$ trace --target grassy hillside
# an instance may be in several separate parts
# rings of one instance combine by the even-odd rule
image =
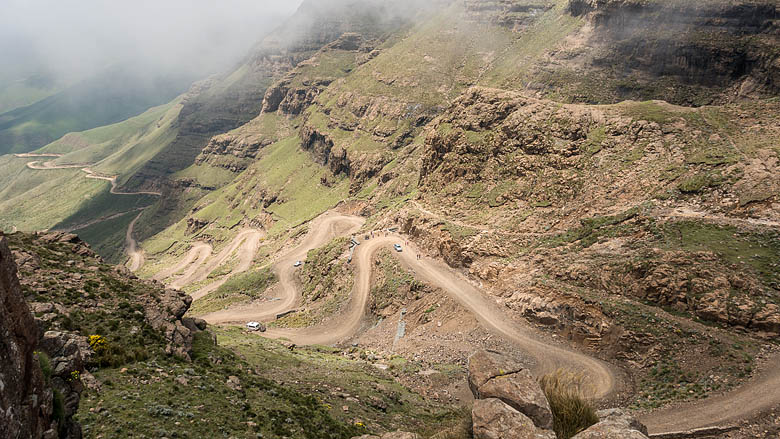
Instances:
[[[83,379],[86,384],[75,418],[82,424],[85,438],[154,436],[183,437],[234,437],[347,438],[366,433],[392,431],[401,428],[429,432],[458,421],[459,412],[452,406],[428,401],[397,382],[391,373],[381,371],[368,362],[350,358],[338,349],[318,347],[291,350],[278,342],[266,340],[240,330],[211,329],[195,332],[189,344],[176,346],[192,360],[165,352],[169,334],[155,328],[152,316],[167,305],[170,320],[178,321],[171,308],[182,306],[181,297],[165,291],[155,284],[129,278],[93,257],[80,243],[18,233],[9,237],[10,247],[19,254],[34,256],[20,265],[22,287],[27,300],[57,304],[55,312],[37,315],[45,329],[61,331],[84,337],[101,337],[102,344],[89,350],[85,366],[90,372],[70,374],[70,381]],[[297,375],[295,382],[289,381],[290,373]]]
[[[86,174],[77,168],[54,170],[33,170],[25,166],[35,158],[18,158],[11,155],[0,156],[2,190],[0,190],[0,221],[7,230],[15,226],[20,230],[40,230],[54,227],[68,229],[102,218],[148,205],[154,201],[154,197],[117,195],[108,194],[109,182],[84,178]],[[119,184],[158,151],[166,146],[176,134],[176,128],[172,126],[180,107],[177,100],[169,104],[149,110],[141,115],[116,124],[79,133],[72,133],[44,147],[40,152],[64,154],[58,158],[42,158],[60,164],[84,164],[105,175],[119,175]]]
[[[26,163],[31,159],[21,159],[10,156],[1,156],[0,165],[4,171],[1,175],[7,183],[0,192],[0,226],[5,230],[14,229],[32,231],[56,227],[70,229],[77,225],[120,212],[132,210],[149,204],[152,200],[147,196],[117,196],[109,194],[110,184],[105,181],[87,179],[79,169],[50,170],[43,171],[26,168]]]

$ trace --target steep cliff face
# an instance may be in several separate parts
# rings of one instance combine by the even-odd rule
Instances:
[[[226,75],[210,79],[194,85],[185,97],[177,125],[178,132],[176,140],[135,175],[129,184],[134,185],[168,176],[192,164],[205,147],[210,153],[219,150],[208,143],[213,136],[225,133],[245,124],[259,115],[264,108],[267,113],[281,108],[282,114],[297,115],[333,80],[347,73],[356,63],[355,56],[371,50],[373,42],[392,33],[408,20],[409,9],[397,8],[403,1],[392,3],[373,1],[330,0],[325,2],[305,1],[292,17],[262,40],[236,70]],[[320,50],[337,52],[337,62],[326,60],[320,65],[316,55]],[[299,71],[310,73],[311,78],[303,78],[307,74],[284,76],[301,64]],[[235,164],[224,166],[242,170],[242,165]],[[208,161],[208,157],[201,157],[198,162]],[[352,60],[342,60],[347,54]]]
[[[592,55],[591,67],[605,70],[604,74],[616,80],[613,91],[617,98],[663,98],[674,103],[698,105],[729,100],[735,97],[758,95],[776,95],[780,89],[780,53],[777,49],[780,45],[780,29],[777,24],[780,13],[776,2],[760,1],[738,3],[714,1],[706,2],[677,2],[617,0],[572,0],[568,8],[573,15],[585,17],[594,27],[589,37],[590,45],[595,49]]]
[[[477,23],[491,23],[510,29],[514,32],[523,32],[528,26],[532,25],[536,17],[546,12],[554,6],[554,2],[547,0],[515,1],[517,0],[464,0],[465,14],[465,18],[469,21]]]
[[[292,120],[293,124],[326,88],[335,81],[348,75],[361,65],[369,61],[379,54],[377,47],[406,24],[420,7],[403,1],[387,2],[356,2],[339,0],[325,3],[305,2],[296,15],[281,33],[276,33],[262,44],[259,50],[267,51],[269,47],[282,46],[292,60],[287,69],[281,69],[271,76],[275,80],[265,91],[259,102],[261,114],[249,123],[229,134],[213,137],[197,159],[197,163],[207,163],[236,171],[244,171],[250,162],[247,158],[257,158],[258,151],[285,136],[269,126],[268,119],[282,117]],[[298,35],[291,32],[293,25],[297,26]],[[227,158],[228,154],[239,159]]]
[[[52,370],[46,371],[49,375],[45,376],[39,364],[39,356],[44,355],[35,351],[39,346],[39,338],[38,327],[24,299],[17,275],[17,268],[5,237],[0,236],[0,437],[12,439],[33,438],[55,438],[59,437],[74,438],[80,437],[80,427],[69,421],[73,411],[63,407],[63,396],[60,392],[55,396],[50,383]],[[75,407],[78,407],[78,392],[75,396]]]

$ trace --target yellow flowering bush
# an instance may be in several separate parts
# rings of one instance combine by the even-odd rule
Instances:
[[[74,382],[74,381],[78,381],[80,378],[80,372],[78,371],[72,371],[70,375],[69,381]]]
[[[108,349],[108,342],[103,336],[99,335],[91,335],[89,338],[89,342],[90,346],[96,353],[100,354]]]

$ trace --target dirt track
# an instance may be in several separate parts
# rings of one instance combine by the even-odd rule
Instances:
[[[269,321],[274,319],[278,313],[293,309],[300,295],[295,273],[296,269],[293,265],[297,260],[304,260],[309,250],[320,247],[336,237],[349,235],[356,232],[365,223],[363,218],[326,213],[310,223],[310,231],[298,245],[283,255],[274,265],[274,271],[280,282],[270,294],[280,299],[269,304],[253,305],[225,310],[209,314],[203,317],[211,324],[234,323],[240,323],[249,320]]]
[[[43,162],[39,161],[33,161],[26,164],[27,167],[34,170],[53,170],[81,168],[81,171],[85,173],[85,178],[102,180],[110,182],[111,186],[110,193],[116,195],[143,195],[162,196],[162,193],[152,191],[122,192],[117,189],[117,176],[106,176],[98,174],[83,164],[56,164],[52,161]],[[142,267],[145,261],[143,250],[140,249],[137,242],[133,237],[133,233],[135,225],[143,213],[145,207],[134,219],[129,225],[126,233],[125,244],[126,251],[129,257],[128,268],[132,271],[136,271]],[[62,157],[62,154],[40,154],[28,153],[14,155],[19,158],[37,158],[46,157],[55,158]],[[103,221],[92,221],[90,225]],[[104,219],[107,220],[117,216],[111,216]]]
[[[213,260],[206,263],[201,270],[197,270],[191,278],[193,282],[197,282],[207,279],[209,274],[223,264],[236,252],[239,259],[238,265],[232,269],[229,275],[225,276],[221,279],[210,284],[192,294],[193,300],[196,300],[217,289],[231,277],[241,273],[245,272],[250,268],[259,249],[260,243],[265,236],[265,232],[260,230],[252,229],[240,233],[232,242],[231,244],[216,256]]]
[[[128,267],[130,271],[136,271],[145,263],[145,258],[142,250],[139,250],[137,242],[133,237],[133,230],[136,223],[143,213],[141,211],[133,220],[129,225],[126,234],[125,244],[130,261]]]
[[[640,420],[647,425],[651,434],[685,431],[696,428],[734,424],[740,420],[752,418],[765,410],[773,408],[780,404],[780,369],[776,366],[780,361],[780,357],[775,357],[771,362],[767,370],[735,390],[699,401],[661,409],[641,417]]]
[[[417,277],[441,288],[477,316],[481,323],[487,328],[514,342],[538,359],[537,372],[550,371],[560,367],[568,367],[583,371],[590,378],[594,396],[601,398],[611,393],[616,387],[615,375],[605,363],[576,352],[546,344],[528,335],[528,329],[522,328],[506,316],[493,301],[487,298],[464,278],[443,264],[429,258],[417,259],[417,253],[407,249],[402,253],[396,253],[405,265],[416,273]],[[283,297],[269,306],[256,305],[216,312],[203,317],[211,324],[242,323],[248,320],[270,321],[274,319],[276,314],[293,308],[300,296],[300,288],[294,274],[294,261],[303,259],[308,251],[324,244],[336,236],[348,235],[358,230],[362,224],[362,219],[356,217],[324,215],[310,225],[312,230],[300,244],[277,261],[275,267],[279,280],[276,291]],[[335,324],[301,329],[270,329],[263,335],[272,338],[286,338],[297,344],[334,344],[357,333],[363,320],[371,286],[372,258],[379,249],[389,247],[403,239],[397,236],[385,236],[362,242],[353,256],[357,271],[355,284],[346,313]]]
[[[198,268],[205,258],[207,258],[212,252],[213,250],[210,244],[200,242],[196,242],[192,248],[188,252],[186,257],[180,261],[177,265],[161,271],[156,274],[153,278],[161,281],[168,278],[188,267],[193,267],[192,272]],[[193,273],[189,273],[190,277]]]
[[[540,373],[560,367],[567,367],[584,372],[589,378],[596,397],[602,397],[611,393],[616,387],[615,375],[607,364],[591,357],[543,342],[529,335],[529,331],[509,319],[492,300],[488,298],[458,273],[438,261],[426,258],[418,260],[414,251],[407,248],[399,257],[404,265],[413,270],[417,277],[441,288],[474,314],[485,327],[516,343],[537,359],[536,372]],[[777,406],[780,401],[780,368],[771,367],[762,374],[736,390],[700,401],[658,410],[642,417],[652,434],[687,430],[714,425],[722,425],[754,416],[763,410]],[[362,225],[362,220],[352,217],[325,215],[311,224],[312,230],[302,243],[278,260],[275,266],[283,299],[269,307],[260,307],[223,311],[205,316],[210,323],[243,322],[250,319],[265,320],[294,306],[299,294],[292,264],[299,259],[303,259],[308,250],[322,245],[334,236],[351,233]],[[370,289],[372,256],[380,249],[402,240],[398,237],[379,237],[363,243],[356,252],[357,276],[354,289],[346,315],[335,324],[302,329],[271,329],[263,335],[273,338],[286,338],[298,344],[332,344],[346,339],[358,331],[363,319]],[[206,243],[194,247],[183,261],[171,270],[172,275],[191,264],[191,268],[183,277],[185,281],[203,280],[238,248],[241,241],[252,242],[257,235],[240,236],[212,262],[201,267],[212,251]],[[133,228],[140,215],[129,226],[126,236],[131,271],[137,269],[143,264],[143,255],[132,236]],[[124,193],[116,191],[116,178],[97,175],[88,168],[82,168],[88,177],[110,181],[112,185],[111,193],[119,195],[161,195],[155,192]],[[27,167],[44,170],[77,168],[83,165],[55,165],[51,163],[30,162]],[[246,255],[254,256],[258,247],[244,244],[241,248],[241,261],[234,273],[239,269],[248,269]],[[679,209],[668,216],[699,218],[706,217],[702,213]],[[743,220],[755,224],[777,226],[775,221]],[[56,157],[56,155],[17,155],[17,157]]]
[[[580,371],[586,374],[597,398],[608,396],[617,386],[615,374],[610,366],[599,360],[559,346],[549,344],[532,336],[531,331],[508,318],[494,301],[487,297],[460,274],[438,261],[428,258],[417,259],[417,252],[412,248],[405,248],[403,253],[396,253],[404,266],[413,271],[418,278],[441,288],[477,317],[484,327],[517,344],[536,359],[536,374],[562,367]],[[722,425],[753,416],[762,410],[776,406],[780,401],[780,393],[769,390],[780,388],[780,370],[773,368],[763,375],[735,391],[698,402],[656,411],[642,418],[652,433],[680,431],[715,425]],[[357,333],[362,323],[369,295],[373,255],[379,250],[405,240],[398,236],[376,238],[362,243],[357,249],[354,259],[357,269],[355,285],[347,311],[335,323],[302,329],[270,329],[262,335],[272,338],[284,338],[301,345],[338,343]],[[242,324],[248,320],[272,321],[276,313],[292,308],[299,295],[299,287],[293,276],[292,263],[304,255],[304,249],[325,242],[310,236],[304,242],[277,262],[280,278],[279,288],[284,292],[284,299],[267,307],[256,305],[241,309],[232,309],[211,314],[205,317],[211,323],[235,323]],[[312,229],[317,230],[317,226],[312,223]]]
[[[182,260],[174,266],[157,273],[153,278],[161,281],[170,278],[183,271],[181,275],[169,282],[169,286],[179,289],[187,285],[206,280],[210,274],[225,263],[233,256],[237,254],[239,260],[237,266],[233,268],[229,274],[211,283],[192,294],[193,299],[196,300],[215,290],[233,276],[246,271],[251,267],[262,240],[266,236],[263,231],[256,229],[248,229],[241,232],[218,254],[212,258],[213,248],[209,243],[198,242],[190,249]]]
[[[441,263],[429,258],[417,259],[417,252],[407,248],[401,253],[395,253],[406,267],[414,271],[416,277],[437,286],[443,290],[476,316],[484,327],[510,340],[526,351],[537,360],[536,373],[542,373],[564,367],[583,371],[588,378],[593,389],[593,396],[603,398],[612,392],[616,386],[614,375],[609,366],[599,360],[559,347],[546,344],[529,335],[529,329],[521,327],[506,316],[493,301],[487,298],[460,275]],[[373,255],[382,248],[391,248],[393,243],[403,242],[403,238],[396,236],[387,236],[365,241],[356,251],[354,260],[357,266],[357,272],[355,285],[346,314],[334,324],[301,329],[270,329],[263,335],[272,338],[285,338],[297,344],[332,344],[343,340],[355,334],[359,329],[363,319],[369,295]],[[288,284],[285,288],[296,288],[295,284]]]

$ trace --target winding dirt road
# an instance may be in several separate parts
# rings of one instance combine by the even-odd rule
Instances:
[[[770,366],[766,371],[735,390],[699,401],[661,409],[641,417],[640,420],[648,426],[649,433],[653,434],[685,431],[697,428],[735,424],[739,420],[748,419],[766,410],[776,407],[780,404],[780,371],[776,365],[780,362],[780,358],[776,357],[773,361],[774,367]]]
[[[133,237],[133,230],[136,223],[143,213],[143,211],[137,215],[129,225],[126,233],[125,244],[127,253],[130,259],[128,269],[133,272],[138,270],[144,264],[145,260],[143,251],[139,249],[137,242]]]
[[[562,367],[582,372],[587,377],[596,398],[606,397],[616,390],[618,384],[615,371],[611,366],[595,358],[558,346],[549,344],[531,335],[533,331],[515,322],[504,313],[496,303],[460,274],[439,261],[423,257],[418,260],[416,249],[406,247],[402,253],[393,252],[405,267],[413,271],[416,277],[440,288],[474,314],[485,328],[516,344],[536,360],[535,373],[539,374]],[[780,401],[780,393],[772,391],[780,387],[780,369],[771,367],[762,375],[737,390],[700,401],[660,410],[641,417],[653,434],[673,432],[724,424],[751,417],[763,410],[777,406]],[[276,339],[283,338],[300,345],[333,344],[349,338],[360,330],[369,296],[373,255],[381,249],[406,239],[400,236],[376,237],[362,243],[355,252],[356,280],[347,310],[333,323],[302,329],[269,329],[263,336]],[[292,264],[303,257],[308,249],[322,245],[339,232],[333,228],[336,222],[349,217],[331,216],[329,221],[311,225],[312,231],[300,245],[278,260],[275,267],[280,276],[279,289],[283,300],[266,305],[254,305],[241,309],[231,309],[210,314],[204,317],[211,324],[242,323],[248,320],[272,321],[276,314],[293,308],[300,295],[300,287],[295,279]],[[352,233],[352,227],[359,227],[360,219],[354,219],[346,233]],[[316,232],[325,226],[331,228],[325,235]]]
[[[442,263],[428,258],[417,259],[417,253],[407,248],[403,253],[396,253],[404,265],[413,270],[417,277],[442,289],[467,309],[475,314],[484,327],[515,343],[537,359],[537,374],[563,367],[582,371],[589,379],[595,397],[602,398],[613,392],[616,387],[615,374],[606,363],[576,352],[544,343],[529,335],[530,330],[521,327],[505,315],[494,301],[486,297],[463,277]],[[353,234],[363,225],[363,219],[356,217],[325,214],[311,224],[311,231],[301,243],[276,262],[275,270],[279,278],[276,292],[282,296],[280,300],[267,306],[259,305],[225,310],[205,315],[204,319],[212,324],[241,323],[249,320],[272,321],[278,313],[292,309],[300,297],[300,287],[295,277],[294,261],[303,259],[308,251],[326,243],[335,237]],[[380,248],[388,248],[402,240],[399,236],[384,236],[365,241],[356,250],[353,261],[356,265],[356,280],[347,310],[335,323],[301,329],[270,329],[262,335],[272,338],[284,338],[301,345],[332,344],[342,341],[358,332],[363,321],[371,287],[372,258]]]
[[[141,195],[162,196],[162,192],[150,191],[124,192],[117,189],[117,176],[106,176],[95,172],[84,164],[57,164],[52,161],[33,161],[26,164],[29,169],[38,170],[55,170],[80,168],[85,174],[85,178],[108,181],[111,185],[110,193],[114,195],[125,196]],[[129,271],[136,271],[142,267],[145,262],[145,257],[143,251],[133,237],[134,227],[146,208],[142,208],[140,212],[129,225],[126,232],[125,247],[129,258],[128,265]],[[36,154],[38,153],[14,154],[19,158],[40,158],[44,157],[57,158],[64,156],[62,154],[48,153]],[[90,225],[96,224],[104,220],[92,221]],[[117,217],[115,216],[109,216],[105,220]]]
[[[194,272],[211,254],[213,250],[212,246],[210,244],[201,242],[196,242],[183,259],[175,266],[160,271],[152,278],[156,280],[161,281],[170,277],[184,270],[185,268],[190,267],[190,271],[186,272],[183,276],[191,276]]]
[[[159,272],[153,278],[160,281],[171,278],[179,273],[184,272],[168,283],[170,287],[178,289],[188,285],[206,280],[208,276],[234,256],[238,256],[238,264],[228,274],[200,289],[191,295],[195,301],[217,289],[231,277],[249,270],[259,249],[260,244],[265,236],[265,232],[257,229],[248,229],[241,232],[218,254],[212,258],[213,248],[210,244],[202,242],[196,242],[181,261],[174,266]]]
[[[583,372],[594,390],[593,397],[602,398],[612,393],[617,387],[616,373],[604,362],[562,347],[548,344],[530,335],[531,331],[506,316],[496,303],[462,276],[439,261],[428,258],[417,259],[415,251],[406,247],[403,253],[395,253],[406,267],[414,271],[416,277],[440,288],[474,314],[485,328],[516,344],[536,360],[536,374],[563,367]],[[738,389],[700,401],[658,410],[642,417],[651,434],[671,432],[724,424],[751,417],[764,410],[780,405],[780,368],[770,366],[765,372]],[[274,266],[279,279],[278,288],[282,298],[269,306],[255,305],[242,309],[231,309],[204,316],[209,323],[242,323],[247,320],[271,320],[279,313],[293,308],[300,297],[300,288],[295,277],[294,261],[303,259],[308,251],[324,244],[334,237],[355,233],[364,224],[361,218],[328,213],[311,222],[310,232],[302,242],[279,259]],[[301,329],[270,329],[263,335],[272,338],[286,338],[297,344],[333,344],[348,338],[358,332],[363,321],[371,285],[372,258],[379,249],[388,247],[404,238],[385,236],[366,241],[355,251],[356,279],[347,312],[334,323]],[[247,230],[240,233],[229,246],[210,262],[212,247],[198,242],[179,264],[158,274],[158,278],[167,278],[189,267],[171,286],[183,285],[203,280],[238,250],[240,262],[232,274],[249,269],[264,234],[256,230]],[[156,192],[119,192],[116,188],[116,177],[102,176],[81,165],[58,165],[36,161],[27,164],[32,169],[49,170],[81,167],[87,178],[106,180],[112,183],[111,193],[118,195],[162,195]],[[134,224],[141,217],[140,213],[127,228],[126,241],[131,270],[137,270],[144,262],[143,254],[132,237]],[[670,213],[677,217],[706,218],[706,214],[685,210]],[[216,282],[193,295],[197,299],[217,288],[220,283]],[[742,220],[751,224],[777,226],[777,221]],[[59,157],[54,154],[24,154],[16,157]]]
[[[265,236],[265,232],[257,229],[249,229],[238,234],[234,240],[213,259],[207,262],[199,269],[194,272],[189,278],[184,278],[189,282],[199,282],[207,279],[210,274],[227,261],[233,254],[237,253],[239,260],[238,265],[232,269],[229,275],[224,276],[220,279],[200,289],[191,295],[194,300],[200,299],[221,286],[231,277],[249,270],[259,249],[261,242]]]
[[[267,321],[275,319],[277,314],[294,308],[300,296],[300,287],[295,275],[296,270],[294,262],[305,259],[308,251],[323,246],[336,237],[354,234],[361,228],[365,220],[359,217],[340,215],[333,213],[326,213],[317,218],[310,223],[309,232],[299,244],[287,252],[274,263],[274,271],[279,281],[270,294],[279,299],[269,304],[256,304],[219,311],[207,315],[203,318],[212,324],[239,323],[249,320]],[[322,344],[317,342],[308,344]]]
[[[417,253],[406,247],[402,253],[395,253],[406,267],[414,271],[416,277],[440,288],[476,316],[485,328],[512,342],[537,360],[535,373],[542,374],[563,367],[584,372],[592,388],[594,397],[603,398],[612,393],[617,385],[614,373],[606,363],[579,353],[560,347],[547,344],[530,335],[530,330],[521,326],[506,316],[494,301],[488,298],[458,273],[442,263],[430,258],[417,259]],[[302,329],[270,329],[263,335],[272,338],[285,338],[297,344],[334,344],[357,333],[364,317],[371,287],[372,258],[381,248],[392,248],[393,244],[404,241],[400,236],[386,236],[363,242],[356,252],[354,259],[357,271],[355,285],[346,314],[333,324]],[[285,288],[295,288],[293,282]]]

